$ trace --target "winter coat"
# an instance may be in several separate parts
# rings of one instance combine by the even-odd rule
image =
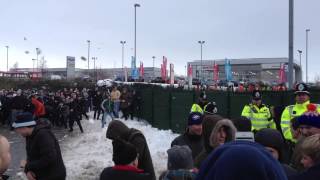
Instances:
[[[301,173],[296,175],[291,176],[287,179],[292,180],[319,180],[320,178],[320,164],[316,164],[318,165],[313,166]]]
[[[115,166],[113,167],[109,167],[104,169],[100,175],[100,180],[150,180],[152,179],[150,175],[151,174],[144,173],[143,170],[136,168],[132,166]]]
[[[70,119],[77,120],[79,119],[80,115],[81,109],[79,105],[78,100],[74,99],[76,100],[73,100],[73,101],[69,103],[69,115]]]
[[[127,141],[134,145],[137,149],[139,155],[138,162],[138,168],[144,170],[144,172],[151,174],[152,180],[155,180],[155,175],[154,168],[152,163],[152,159],[150,153],[148,145],[144,136],[139,130],[132,128],[128,128],[125,124],[120,121],[116,120],[112,120],[109,124],[106,134],[107,138],[112,139],[114,139],[119,138]]]
[[[37,125],[34,129],[31,135],[26,138],[27,163],[25,167],[25,172],[31,171],[36,174],[37,180],[64,180],[66,177],[66,169],[63,161],[59,144],[56,138],[47,125]]]
[[[97,95],[99,94],[97,94],[93,96],[93,101],[92,99],[93,105],[95,108],[100,108],[101,103],[103,99],[101,94]]]
[[[281,167],[280,163],[262,146],[256,143],[248,141],[234,141],[225,144],[219,147],[214,151],[210,153],[206,160],[202,164],[198,174],[196,180],[287,180],[285,173]]]
[[[218,135],[219,130],[223,127],[225,127],[227,131],[227,133],[226,142],[233,141],[235,138],[236,129],[230,120],[219,120],[216,124],[212,131],[209,135],[209,138],[206,143],[205,147],[197,157],[195,160],[195,167],[200,168],[202,163],[213,150],[219,146],[220,146],[216,141],[216,139]],[[208,136],[207,133],[206,136]]]
[[[122,93],[120,97],[120,103],[121,101],[120,106],[121,109],[125,109],[129,107],[130,106],[132,102],[132,98],[130,93],[128,92],[124,93]]]
[[[44,116],[46,113],[44,104],[40,102],[40,101],[35,98],[32,98],[32,103],[35,107],[34,114],[36,117]]]
[[[108,112],[109,113],[113,112],[113,103],[109,98],[108,100],[107,98],[103,100],[101,104],[101,108],[104,112]]]
[[[186,170],[183,169],[179,170],[170,170],[164,172],[164,174],[163,172],[159,178],[159,180],[194,180],[196,177],[196,173],[191,170]]]
[[[293,152],[291,159],[291,166],[296,169],[296,170],[300,172],[304,170],[304,166],[301,163],[302,154],[302,150],[301,146],[305,138],[306,137],[301,137],[297,142],[294,147],[295,148],[291,148],[294,149]]]
[[[29,104],[29,100],[24,96],[22,95],[17,96],[13,97],[11,103],[12,103],[11,108],[14,109],[21,110],[25,110],[25,109],[28,105]]]
[[[191,149],[192,153],[193,160],[195,159],[198,154],[202,151],[204,146],[202,145],[204,144],[202,136],[197,135],[193,135],[189,134],[188,129],[185,133],[177,137],[172,141],[171,146],[172,147],[175,145],[180,145],[178,146],[187,145]]]

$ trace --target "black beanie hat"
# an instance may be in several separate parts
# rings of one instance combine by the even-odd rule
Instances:
[[[117,165],[125,165],[129,164],[135,160],[137,158],[138,154],[136,148],[130,143],[120,139],[116,139],[112,141],[113,147],[113,160],[116,166]]]
[[[238,132],[246,132],[251,131],[252,126],[251,122],[247,117],[241,116],[242,117],[235,118],[231,120],[237,129]]]
[[[279,155],[279,159],[281,159],[281,156],[284,144],[284,140],[280,132],[274,129],[266,128],[264,129],[262,129],[255,134],[255,142],[256,142],[266,147],[270,147],[275,149],[278,151]]]

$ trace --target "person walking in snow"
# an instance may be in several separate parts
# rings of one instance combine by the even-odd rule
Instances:
[[[75,121],[77,123],[81,132],[82,133],[83,133],[83,129],[80,121],[81,120],[80,117],[80,109],[76,94],[74,93],[72,93],[72,95],[69,105],[70,106],[69,111],[70,112],[69,117],[70,118],[69,121],[69,128],[70,128],[69,132],[72,132],[73,130],[73,126]]]
[[[114,120],[109,123],[108,129],[107,127],[106,137],[111,140],[120,139],[124,140],[134,145],[137,149],[139,155],[138,162],[138,168],[144,170],[144,172],[151,174],[151,180],[155,180],[156,179],[153,165],[152,160],[150,153],[149,148],[144,135],[143,135],[141,131],[138,130],[133,128],[129,128],[122,122],[118,120]]]
[[[150,174],[149,173],[145,173],[143,170],[138,168],[138,153],[134,145],[120,139],[116,139],[112,142],[113,148],[113,157],[112,159],[115,165],[112,167],[108,167],[104,169],[100,175],[100,180],[150,180],[151,178]]]
[[[107,117],[110,116],[113,121],[114,116],[113,113],[113,102],[112,102],[109,94],[107,94],[101,104],[101,109],[102,109],[104,113],[101,121],[102,125],[102,128],[104,128],[104,125],[105,127]]]
[[[28,112],[24,112],[17,115],[16,120],[12,125],[16,132],[22,136],[26,138],[26,144],[27,158],[26,162],[21,165],[24,167],[24,172],[26,173],[28,180],[65,180],[66,176],[66,169],[63,161],[59,144],[56,138],[53,133],[52,133],[48,124],[39,124],[37,125],[33,118],[32,114]]]

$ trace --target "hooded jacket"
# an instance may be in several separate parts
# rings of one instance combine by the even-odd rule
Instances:
[[[226,131],[226,136],[225,143],[228,142],[235,140],[235,137],[236,129],[232,122],[233,121],[231,121],[227,119],[223,119],[218,122],[211,133],[210,138],[210,146],[215,149],[216,147],[220,146],[219,142],[218,141],[218,134],[221,129],[222,128],[224,127]]]
[[[107,138],[112,140],[118,138],[128,141],[136,147],[139,155],[138,162],[138,168],[144,170],[145,173],[149,173],[152,177],[152,180],[155,180],[155,175],[154,168],[152,162],[152,160],[148,146],[148,145],[144,136],[139,130],[132,128],[128,128],[125,124],[120,121],[116,120],[112,120],[114,121],[111,121],[107,129],[106,136]]]
[[[289,179],[290,180],[319,180],[320,178],[320,164],[316,164],[318,165],[315,165],[303,172],[297,175],[290,176]]]
[[[213,149],[210,145],[210,139],[211,133],[218,121],[223,119],[224,118],[218,115],[205,115],[202,125],[203,129],[202,135],[203,135],[204,144],[204,148],[200,153],[195,159],[194,164],[196,168],[200,168],[201,163],[203,162]]]
[[[232,141],[234,142],[227,143],[221,146],[211,153],[202,165],[197,176],[196,180],[251,180],[288,180],[279,162],[274,159],[269,152],[266,151],[265,148],[260,145],[253,142],[245,141]]]
[[[60,147],[58,142],[56,138],[50,129],[48,125],[41,124],[36,126],[30,136],[26,137],[27,162],[25,168],[25,172],[31,171],[35,173],[37,180],[64,180],[66,177],[66,171],[62,157]]]

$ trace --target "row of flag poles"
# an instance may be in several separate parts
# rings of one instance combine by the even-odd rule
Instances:
[[[132,55],[131,68],[131,75],[133,79],[137,79],[142,78],[142,79],[144,78],[144,74],[145,72],[143,62],[140,62],[140,65],[139,70],[136,66],[136,60]],[[168,80],[167,62],[169,61],[167,59],[164,55],[163,57],[163,61],[161,65],[161,77],[163,81],[167,82]],[[169,77],[169,82],[170,84],[174,84],[174,66],[171,62],[170,66]],[[125,77],[127,73],[125,70]]]
[[[170,69],[169,73],[168,74],[167,66],[168,62],[167,57],[163,56],[163,60],[161,66],[161,78],[162,80],[171,84],[174,84],[174,64],[170,63],[169,69]],[[145,71],[143,62],[140,62],[140,66],[138,69],[136,66],[136,61],[134,57],[132,55],[131,71],[131,75],[133,79],[137,79],[142,78],[143,80]],[[224,63],[225,73],[225,77],[227,81],[231,81],[233,78],[232,68],[231,63],[229,59],[225,59],[225,65]],[[279,83],[283,83],[286,82],[286,65],[284,64],[280,64],[279,75]],[[219,79],[219,68],[218,64],[214,61],[213,68],[213,77],[212,77],[214,81],[218,81]],[[192,68],[191,64],[189,64],[187,70],[187,74],[189,81],[192,81],[192,74],[193,76]],[[125,77],[127,77],[127,69],[125,69]],[[168,76],[169,74],[169,78],[168,80]]]

